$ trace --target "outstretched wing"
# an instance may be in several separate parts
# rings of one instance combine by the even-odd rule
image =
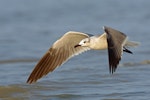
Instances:
[[[122,59],[121,58],[123,51],[123,47],[126,41],[127,37],[125,34],[117,30],[113,29],[109,27],[104,26],[104,30],[107,34],[108,51],[109,59],[109,67],[110,73],[114,74],[112,73],[115,72],[116,69],[118,64],[120,63],[118,62]]]
[[[79,55],[78,54],[88,50],[90,50],[90,48],[86,47],[80,47],[82,46],[75,48],[74,46],[78,44],[82,39],[90,37],[87,34],[79,32],[75,32],[71,31],[69,32],[68,32],[53,44],[53,45],[40,60],[37,64],[32,72],[29,77],[27,81],[27,83],[28,83],[32,84],[31,83],[35,82],[43,76],[44,76],[50,72],[52,72],[54,69],[62,64],[67,61],[67,60],[75,55]]]

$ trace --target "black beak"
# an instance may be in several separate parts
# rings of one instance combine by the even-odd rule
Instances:
[[[82,46],[78,44],[73,47],[76,48],[80,46]]]

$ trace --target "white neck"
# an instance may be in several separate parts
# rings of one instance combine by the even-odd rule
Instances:
[[[90,46],[88,46],[92,49],[98,50],[107,49],[107,42],[106,37],[106,33],[103,34],[99,36],[94,36],[90,37]]]

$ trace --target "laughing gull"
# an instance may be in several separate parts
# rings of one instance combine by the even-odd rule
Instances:
[[[56,68],[64,63],[69,59],[74,56],[86,51],[93,49],[95,50],[99,50],[108,49],[109,66],[110,72],[111,73],[115,72],[116,69],[118,64],[121,59],[123,51],[129,53],[133,54],[132,53],[131,51],[126,48],[129,47],[133,47],[138,45],[138,43],[137,42],[129,41],[128,40],[127,36],[123,33],[117,30],[113,29],[109,27],[104,26],[103,28],[105,32],[102,35],[92,36],[88,34],[82,33],[80,32],[70,31],[65,34],[52,45],[52,46],[39,61],[30,75],[27,81],[29,84],[36,82],[37,80],[51,72]]]

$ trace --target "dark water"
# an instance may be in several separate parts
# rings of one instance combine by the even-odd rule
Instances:
[[[0,67],[0,100],[150,100],[150,82],[149,78],[150,74],[150,41],[149,43],[150,35],[150,0],[79,0],[81,1],[73,0],[0,0]],[[115,28],[127,34],[132,40],[142,42],[139,47],[130,49],[135,53],[132,55],[128,54],[124,54],[116,73],[113,75],[108,74],[108,64],[107,51],[90,51],[73,58],[53,72],[40,80],[36,84],[30,85],[25,83],[30,73],[39,59],[52,44],[55,41],[67,31],[79,31],[94,34],[101,34],[103,31],[101,27],[105,25]]]

